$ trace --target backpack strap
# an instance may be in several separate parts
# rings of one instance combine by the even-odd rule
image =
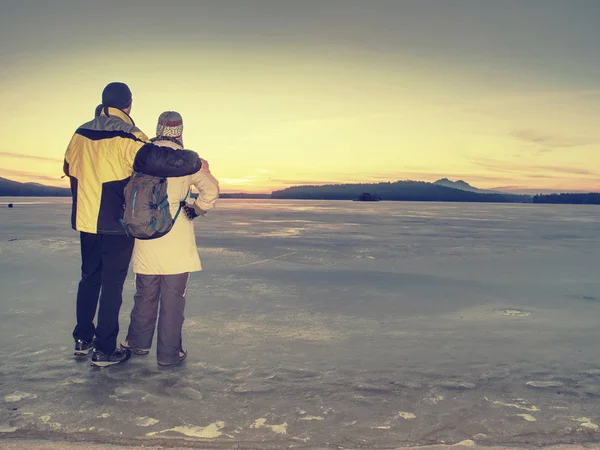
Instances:
[[[183,204],[186,203],[187,199],[190,194],[191,189],[188,189],[188,191],[186,194],[186,195],[182,201],[180,201],[179,207],[173,219],[173,222],[175,222],[181,211]]]

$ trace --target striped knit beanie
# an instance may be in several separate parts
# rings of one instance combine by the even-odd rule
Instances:
[[[183,146],[182,136],[183,128],[183,123],[181,115],[174,111],[165,111],[159,117],[156,132],[157,138],[164,137],[169,137],[175,139]]]

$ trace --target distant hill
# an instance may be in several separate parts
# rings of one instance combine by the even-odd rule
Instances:
[[[64,188],[48,186],[36,183],[21,183],[0,177],[0,196],[20,196],[37,197],[41,196],[50,197],[66,197],[71,196],[71,192],[69,188]]]
[[[521,193],[514,193],[496,190],[488,190],[477,188],[462,180],[454,181],[450,180],[447,178],[442,178],[442,179],[435,181],[434,184],[466,191],[480,193],[496,194],[511,195],[517,195]]]
[[[600,193],[587,193],[583,194],[579,193],[563,193],[561,194],[537,195],[533,197],[533,202],[543,204],[543,203],[550,204],[589,204],[600,205]]]
[[[462,180],[454,181],[450,180],[447,178],[443,178],[438,180],[433,183],[434,184],[451,188],[458,189],[471,192],[480,192],[481,190],[477,188],[472,186],[468,183]]]
[[[37,183],[22,183],[0,177],[0,196],[12,196],[10,197],[25,196],[68,197],[72,196],[69,188],[64,188],[48,186]],[[264,199],[271,198],[271,194],[234,193],[221,193],[219,198]],[[191,198],[197,198],[198,193],[192,193]]]
[[[519,195],[503,193],[490,193],[460,189],[445,186],[440,184],[417,181],[399,181],[373,184],[349,184],[314,186],[298,186],[272,192],[271,199],[308,199],[331,200],[351,200],[363,193],[370,193],[377,196],[382,200],[411,201],[430,201],[471,202],[499,202],[528,203],[532,202],[532,197],[527,195]]]
[[[505,192],[479,189],[462,180],[452,181],[445,177],[432,183],[417,181],[402,181],[378,183],[297,186],[275,191],[270,194],[220,193],[220,198],[275,199],[353,200],[366,192],[382,200],[413,201],[470,202],[541,203],[600,204],[600,193],[581,193],[538,195],[534,196],[509,193]],[[70,188],[48,186],[37,183],[22,183],[0,177],[0,196],[16,197],[20,196],[37,197],[71,197]],[[195,192],[191,197],[198,197]]]

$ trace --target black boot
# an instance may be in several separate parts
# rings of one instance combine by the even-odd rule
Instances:
[[[131,354],[130,350],[126,349],[117,349],[111,354],[106,354],[102,352],[95,350],[93,354],[91,365],[99,367],[106,367],[112,365],[118,364],[126,361],[130,358]]]

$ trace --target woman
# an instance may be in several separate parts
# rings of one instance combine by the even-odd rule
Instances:
[[[182,327],[184,320],[185,296],[190,272],[201,271],[201,264],[196,245],[194,230],[192,220],[213,208],[219,195],[219,187],[218,182],[209,171],[207,162],[203,160],[202,169],[198,172],[188,176],[168,179],[167,191],[172,217],[176,216],[181,201],[182,208],[171,230],[161,238],[149,240],[136,240],[133,252],[133,270],[136,275],[136,291],[127,338],[121,342],[121,347],[130,349],[137,355],[149,354],[158,317],[157,360],[159,365],[170,365],[182,362],[187,356],[182,344]],[[183,150],[182,134],[183,128],[182,116],[176,112],[168,111],[160,115],[157,127],[157,136],[151,140],[157,145]],[[199,195],[193,206],[187,203],[192,185],[199,191]]]

